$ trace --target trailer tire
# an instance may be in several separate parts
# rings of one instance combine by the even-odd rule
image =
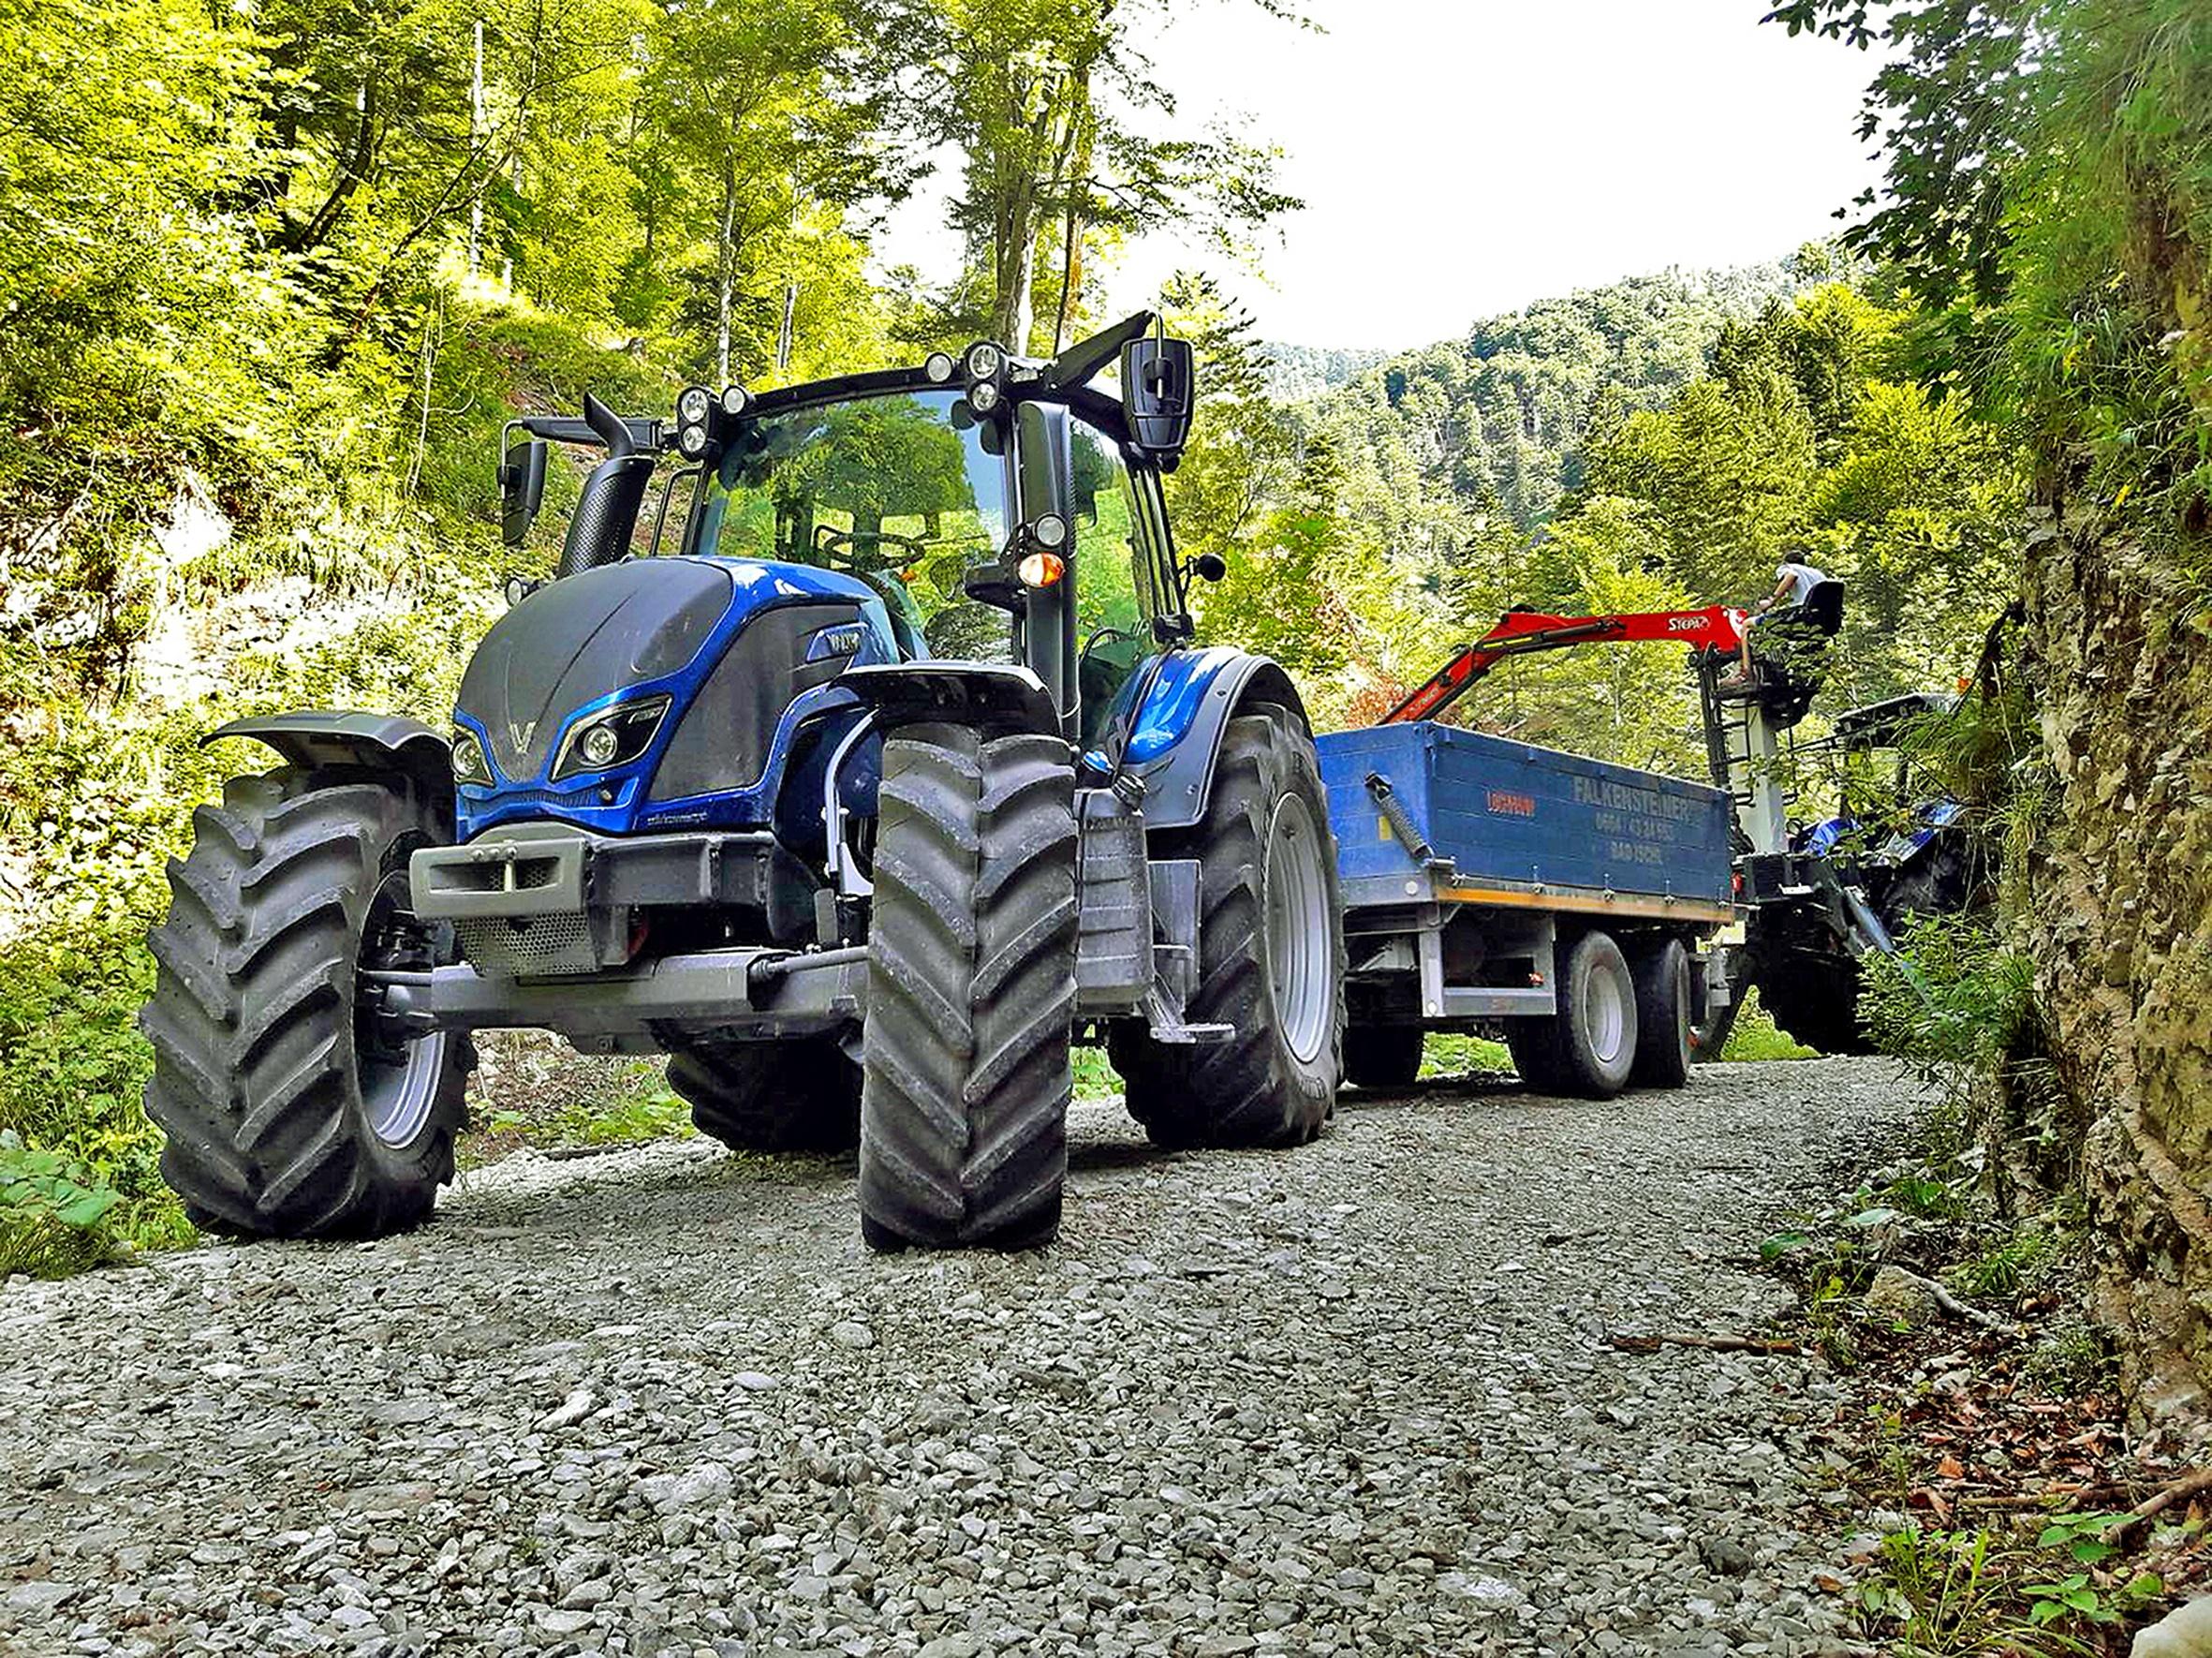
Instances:
[[[1637,988],[1621,948],[1608,933],[1594,929],[1580,936],[1569,951],[1556,1016],[1560,1086],[1567,1091],[1587,1098],[1607,1099],[1618,1094],[1630,1081],[1638,1047]]]
[[[1121,1021],[1108,1029],[1110,1058],[1124,1079],[1128,1108],[1156,1143],[1168,1147],[1280,1147],[1307,1143],[1323,1132],[1343,1073],[1345,955],[1335,849],[1312,740],[1296,715],[1268,703],[1228,721],[1202,823],[1162,849],[1168,856],[1193,856],[1201,863],[1198,975],[1185,1015],[1191,1024],[1226,1024],[1232,1033],[1227,1041],[1192,1044],[1157,1044],[1141,1021]]]
[[[858,1188],[864,1241],[877,1250],[983,1246],[1015,1250],[1051,1241],[1060,1222],[1066,1170],[1077,924],[1073,777],[1069,745],[1054,735],[987,736],[969,727],[926,723],[898,729],[886,740],[874,874]]]
[[[671,1089],[689,1105],[695,1129],[735,1151],[840,1154],[855,1149],[860,1138],[861,1073],[833,1037],[775,1042],[735,1041],[709,1036],[673,1038],[666,1074]]]
[[[1423,1058],[1424,1031],[1419,1026],[1400,1025],[1393,1026],[1350,1026],[1344,1032],[1344,1067],[1346,1080],[1363,1088],[1380,1090],[1408,1088],[1417,1080]]]
[[[199,807],[188,856],[170,862],[170,910],[148,938],[157,976],[139,1022],[155,1053],[145,1108],[166,1135],[160,1169],[195,1225],[218,1234],[281,1237],[380,1236],[415,1226],[431,1213],[439,1186],[452,1178],[454,1132],[465,1123],[464,1081],[475,1056],[465,1035],[443,1031],[407,1041],[359,998],[362,958],[414,970],[453,958],[449,937],[416,922],[405,906],[411,851],[448,838],[441,809],[420,785],[398,775],[288,767],[226,784],[222,805]]]
[[[1678,940],[1669,938],[1640,951],[1633,964],[1637,1029],[1630,1080],[1638,1086],[1675,1088],[1686,1087],[1692,1055],[1691,976],[1688,954]]]

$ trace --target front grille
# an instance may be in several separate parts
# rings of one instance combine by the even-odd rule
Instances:
[[[592,973],[598,969],[591,930],[584,914],[569,912],[534,916],[521,923],[499,917],[463,919],[453,924],[465,958],[486,977],[521,978]]]

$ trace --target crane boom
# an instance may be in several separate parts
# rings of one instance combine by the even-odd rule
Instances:
[[[1587,644],[1674,642],[1694,648],[1733,653],[1744,641],[1744,612],[1729,607],[1714,606],[1692,610],[1566,617],[1520,609],[1509,611],[1484,637],[1460,647],[1438,673],[1381,717],[1379,724],[1435,718],[1501,661],[1520,656]]]

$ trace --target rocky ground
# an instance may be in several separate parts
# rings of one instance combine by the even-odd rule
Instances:
[[[1701,1350],[1616,1351],[1609,1333],[1754,1330],[1789,1303],[1747,1266],[1763,1228],[1912,1103],[1887,1062],[1834,1060],[1710,1068],[1685,1093],[1571,1103],[1482,1079],[1387,1102],[1347,1092],[1331,1134],[1297,1153],[1159,1155],[1114,1108],[1080,1106],[1068,1224],[1057,1248],[1021,1255],[868,1257],[859,1246],[848,1168],[735,1159],[695,1140],[555,1162],[524,1152],[468,1177],[427,1231],[375,1245],[216,1247],[0,1295],[0,1649],[28,1653],[1821,1653],[1851,1651],[1818,1576],[1832,1570],[1836,1504],[1810,1439],[1839,1396],[1817,1361]]]

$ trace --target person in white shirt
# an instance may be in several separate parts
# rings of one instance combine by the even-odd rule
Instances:
[[[1777,585],[1774,591],[1757,603],[1745,627],[1742,649],[1742,665],[1738,673],[1720,682],[1727,688],[1749,685],[1753,676],[1751,628],[1778,611],[1789,612],[1804,604],[1814,587],[1829,579],[1824,572],[1801,560],[1786,559],[1777,567]]]

